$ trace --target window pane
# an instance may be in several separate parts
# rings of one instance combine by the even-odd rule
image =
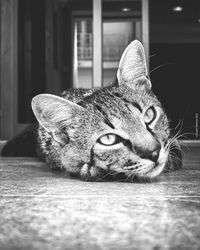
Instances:
[[[105,0],[107,1],[103,1],[103,86],[107,85],[115,79],[119,61],[123,52],[126,47],[131,41],[135,39],[142,40],[141,33],[141,1],[114,1],[116,2]]]
[[[92,30],[92,20],[93,19],[89,18],[79,17],[81,18],[75,18],[74,27],[74,80],[74,87],[77,88],[91,88],[92,86],[92,76],[93,54],[92,47],[93,49]]]

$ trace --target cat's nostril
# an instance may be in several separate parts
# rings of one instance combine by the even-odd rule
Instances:
[[[161,148],[157,149],[154,151],[149,155],[149,159],[155,162],[157,162],[157,161],[159,157],[160,149]]]
[[[128,160],[125,165],[125,166],[129,167],[127,166],[131,166],[135,163],[131,161],[133,160]]]

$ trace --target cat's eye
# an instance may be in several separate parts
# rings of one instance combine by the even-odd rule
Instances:
[[[147,109],[144,115],[144,122],[149,125],[149,124],[153,122],[156,117],[156,111],[154,107],[152,105],[151,107]]]
[[[106,146],[110,146],[115,144],[118,143],[118,136],[114,134],[110,133],[108,134],[107,134],[99,138],[98,142]]]

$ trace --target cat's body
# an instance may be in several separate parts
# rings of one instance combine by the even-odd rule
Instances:
[[[36,150],[38,155],[44,159],[51,168],[57,168],[66,170],[70,174],[77,176],[85,180],[93,180],[97,181],[108,175],[112,176],[121,173],[126,178],[132,179],[135,177],[142,179],[147,179],[156,177],[165,169],[177,169],[182,163],[173,161],[171,156],[175,153],[181,162],[181,156],[178,143],[170,137],[170,131],[167,117],[160,103],[151,90],[151,85],[150,80],[146,77],[147,71],[143,48],[139,41],[134,41],[127,48],[122,56],[119,66],[117,77],[117,81],[110,86],[98,89],[84,90],[73,90],[65,91],[61,97],[46,94],[42,94],[33,98],[32,105],[33,111],[40,125],[37,130]]]

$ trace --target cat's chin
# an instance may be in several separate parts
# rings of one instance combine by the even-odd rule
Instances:
[[[163,172],[165,165],[164,163],[156,165],[152,163],[148,166],[146,166],[141,172],[141,169],[138,169],[138,171],[130,171],[123,173],[127,176],[131,177],[131,176],[137,179],[147,181],[147,180],[151,180],[155,179]]]
[[[163,171],[165,166],[165,164],[160,164],[156,166],[151,169],[141,176],[140,177],[140,178],[149,179],[154,179],[160,175]]]

